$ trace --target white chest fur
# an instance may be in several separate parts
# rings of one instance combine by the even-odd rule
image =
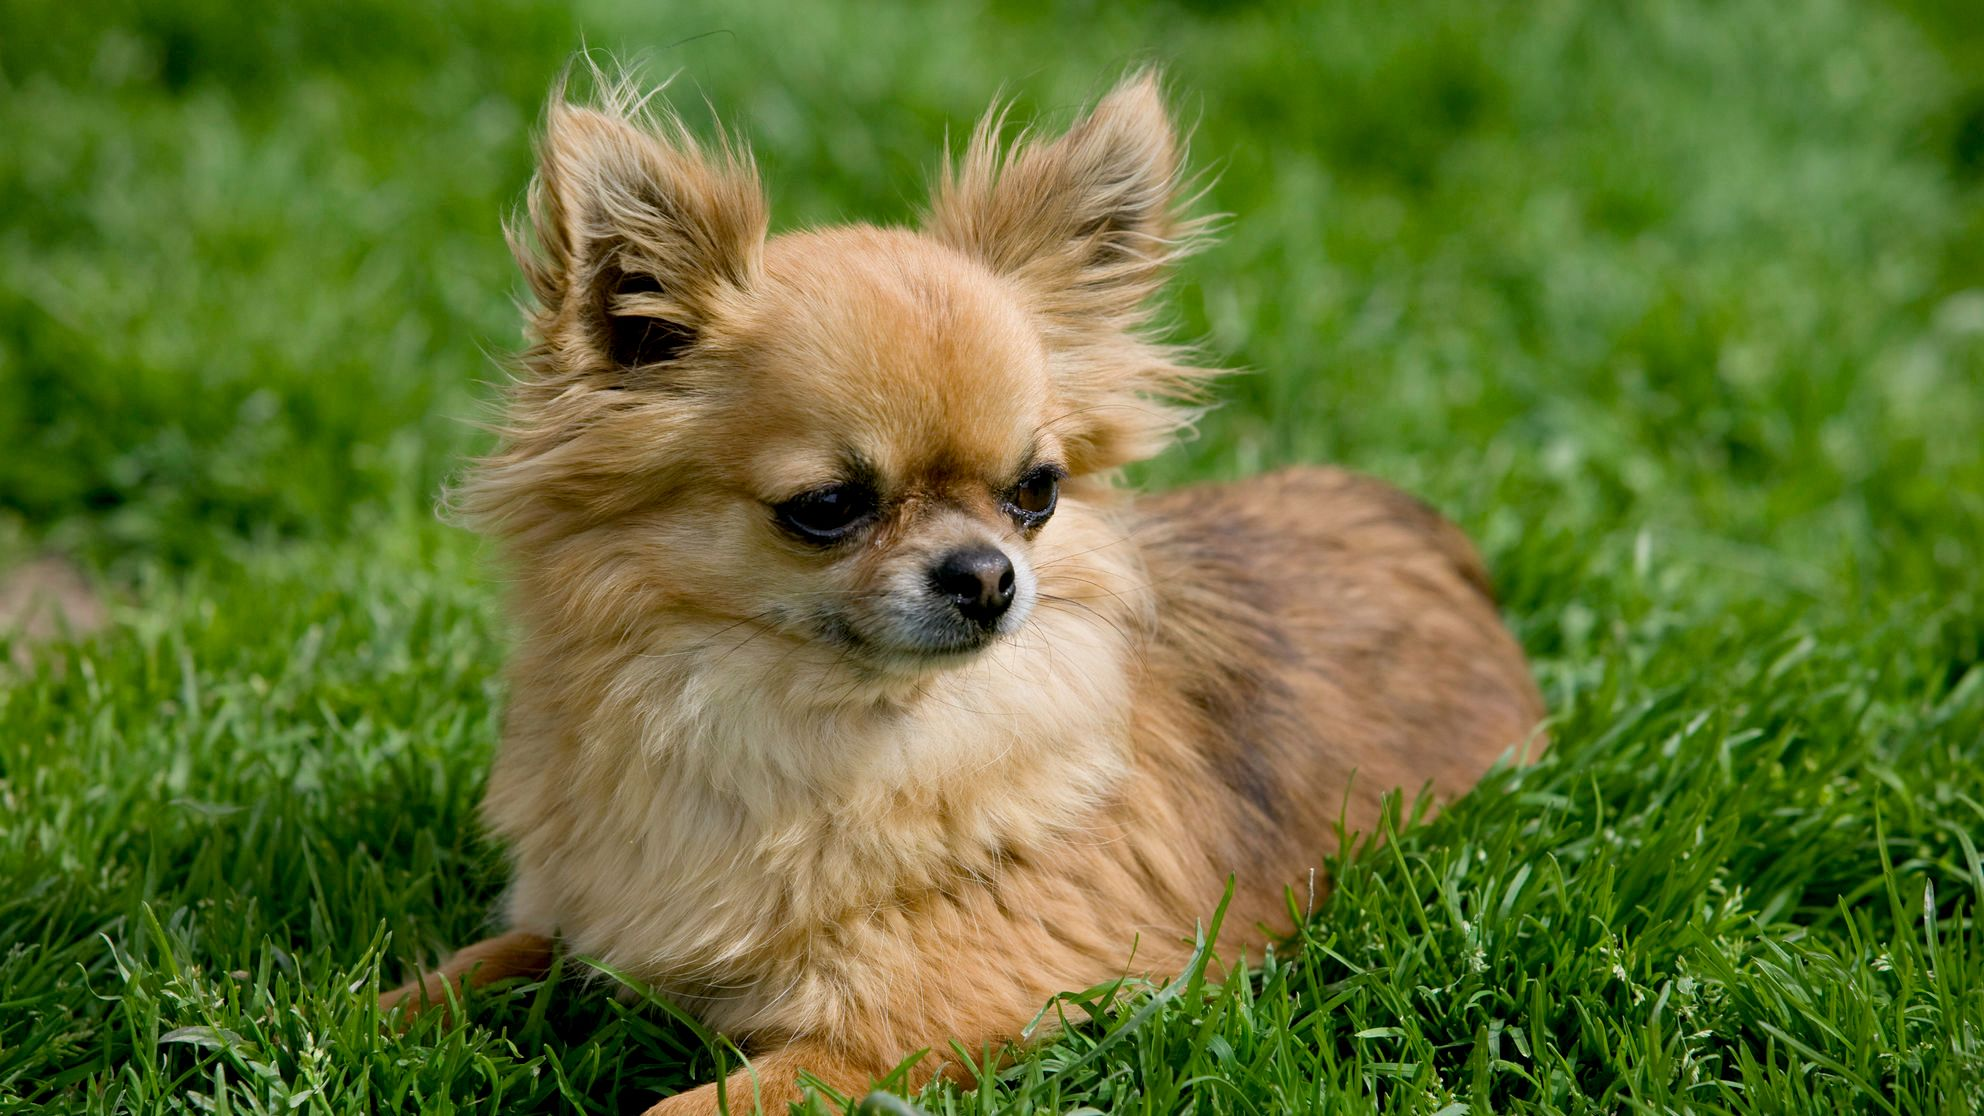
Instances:
[[[859,959],[833,956],[840,929],[919,889],[951,887],[995,871],[1011,850],[1037,851],[1081,827],[1121,779],[1128,763],[1129,624],[1101,622],[1093,611],[1045,609],[1013,640],[899,694],[879,685],[856,700],[821,701],[847,679],[821,651],[751,640],[721,653],[623,655],[599,671],[588,708],[574,708],[572,693],[539,694],[520,676],[517,713],[484,808],[492,826],[511,845],[516,867],[509,914],[515,927],[559,935],[573,948],[695,1006],[717,1027],[738,1030],[834,1011],[831,988],[812,987],[821,968],[846,976]]]

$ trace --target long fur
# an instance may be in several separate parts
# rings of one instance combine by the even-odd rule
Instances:
[[[1383,789],[1464,791],[1493,759],[1526,742],[1542,712],[1519,650],[1497,621],[1478,559],[1456,530],[1407,496],[1350,475],[1314,469],[1139,501],[1118,484],[1119,467],[1157,452],[1202,403],[1208,371],[1151,332],[1151,298],[1203,228],[1180,210],[1182,153],[1152,73],[1133,74],[1063,136],[1003,142],[996,109],[944,174],[922,230],[848,227],[766,238],[766,202],[748,154],[726,141],[708,149],[618,84],[587,108],[554,96],[518,255],[535,298],[525,365],[506,398],[500,445],[468,478],[460,503],[514,564],[518,649],[504,739],[483,811],[514,861],[507,934],[442,973],[449,979],[530,971],[552,938],[655,986],[756,1052],[755,1081],[767,1104],[793,1095],[799,1069],[852,1091],[922,1048],[921,1075],[942,1071],[952,1039],[975,1051],[1013,1040],[1054,991],[1180,964],[1188,930],[1236,879],[1230,948],[1257,947],[1284,919],[1283,889],[1309,885],[1342,817],[1368,831]],[[971,654],[909,655],[889,644],[937,556],[964,544],[998,547],[1015,571],[1011,625]],[[849,474],[870,479],[881,507],[855,544],[823,552],[779,529],[780,500]],[[1015,521],[1005,493],[1039,462],[1066,472],[1053,519],[1035,528]],[[664,1100],[658,1111],[713,1112],[715,1091]]]

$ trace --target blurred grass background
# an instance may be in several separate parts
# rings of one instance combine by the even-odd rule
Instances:
[[[1002,91],[1029,117],[1061,124],[1129,65],[1163,63],[1228,231],[1176,284],[1179,331],[1244,369],[1196,440],[1144,470],[1157,485],[1326,459],[1380,474],[1426,494],[1480,539],[1560,718],[1555,759],[1399,844],[1410,856],[1350,864],[1316,940],[1225,997],[1281,992],[1298,1010],[1279,1026],[1253,1000],[1201,1029],[1204,1004],[1169,1007],[1108,1058],[1079,1061],[1080,1035],[1024,1066],[983,1104],[1291,1111],[1303,1085],[1405,1111],[1460,1102],[1598,1110],[1636,1105],[1932,1111],[1984,1105],[1984,964],[1977,927],[1984,679],[1984,23],[1974,2],[1324,3],[717,4],[363,3],[287,7],[96,1],[13,6],[0,33],[0,563],[48,550],[78,559],[112,600],[112,629],[0,680],[0,1103],[144,1112],[214,1098],[359,1111],[376,1104],[621,1107],[709,1069],[706,1052],[629,1006],[514,1007],[513,1026],[377,1038],[354,1013],[349,981],[476,934],[501,875],[469,817],[496,725],[501,634],[478,546],[431,515],[439,485],[483,441],[471,422],[518,337],[517,282],[496,223],[520,197],[544,90],[582,45],[639,62],[696,121],[714,111],[756,146],[780,226],[913,219],[939,153]],[[1411,966],[1448,966],[1488,999],[1451,1015],[1409,992]],[[1572,919],[1528,924],[1519,891],[1557,871]],[[1709,986],[1689,1027],[1661,1027],[1661,1013]],[[1506,938],[1483,942],[1480,906],[1510,922]]]

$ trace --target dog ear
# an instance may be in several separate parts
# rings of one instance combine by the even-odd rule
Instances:
[[[758,271],[767,227],[766,204],[750,157],[726,143],[707,153],[674,117],[650,118],[627,86],[609,86],[600,107],[575,106],[554,93],[529,202],[529,238],[512,229],[512,246],[540,304],[539,332],[567,368],[623,370],[666,363],[682,355],[727,296],[750,285]]]
[[[1181,144],[1164,106],[1156,73],[1146,70],[1124,80],[1064,134],[1051,140],[1022,137],[1007,148],[1000,137],[1004,114],[996,108],[978,124],[962,160],[946,167],[926,225],[927,233],[1012,278],[1040,315],[1059,354],[1055,366],[1057,393],[1066,410],[1060,431],[1073,473],[1108,470],[1157,452],[1196,415],[1204,382],[1217,372],[1192,366],[1189,352],[1149,336],[1150,298],[1162,285],[1175,261],[1195,247],[1207,221],[1182,216]]]
[[[1156,72],[1145,69],[1123,81],[1065,134],[1050,141],[1022,138],[1006,149],[999,136],[1005,113],[995,108],[978,123],[962,161],[946,166],[926,228],[935,237],[978,258],[997,272],[1018,277],[1047,312],[1071,323],[1090,322],[1118,329],[1142,320],[1141,304],[1162,285],[1171,264],[1188,250],[1197,225],[1178,216],[1180,143],[1164,106]]]

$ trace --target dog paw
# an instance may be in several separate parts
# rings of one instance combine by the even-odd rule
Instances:
[[[727,1110],[720,1104],[717,1084],[711,1083],[686,1092],[664,1098],[646,1110],[645,1116],[718,1116]],[[727,1111],[732,1116],[743,1116],[760,1111],[748,1096],[738,1097],[733,1094],[725,1098],[729,1103]]]

